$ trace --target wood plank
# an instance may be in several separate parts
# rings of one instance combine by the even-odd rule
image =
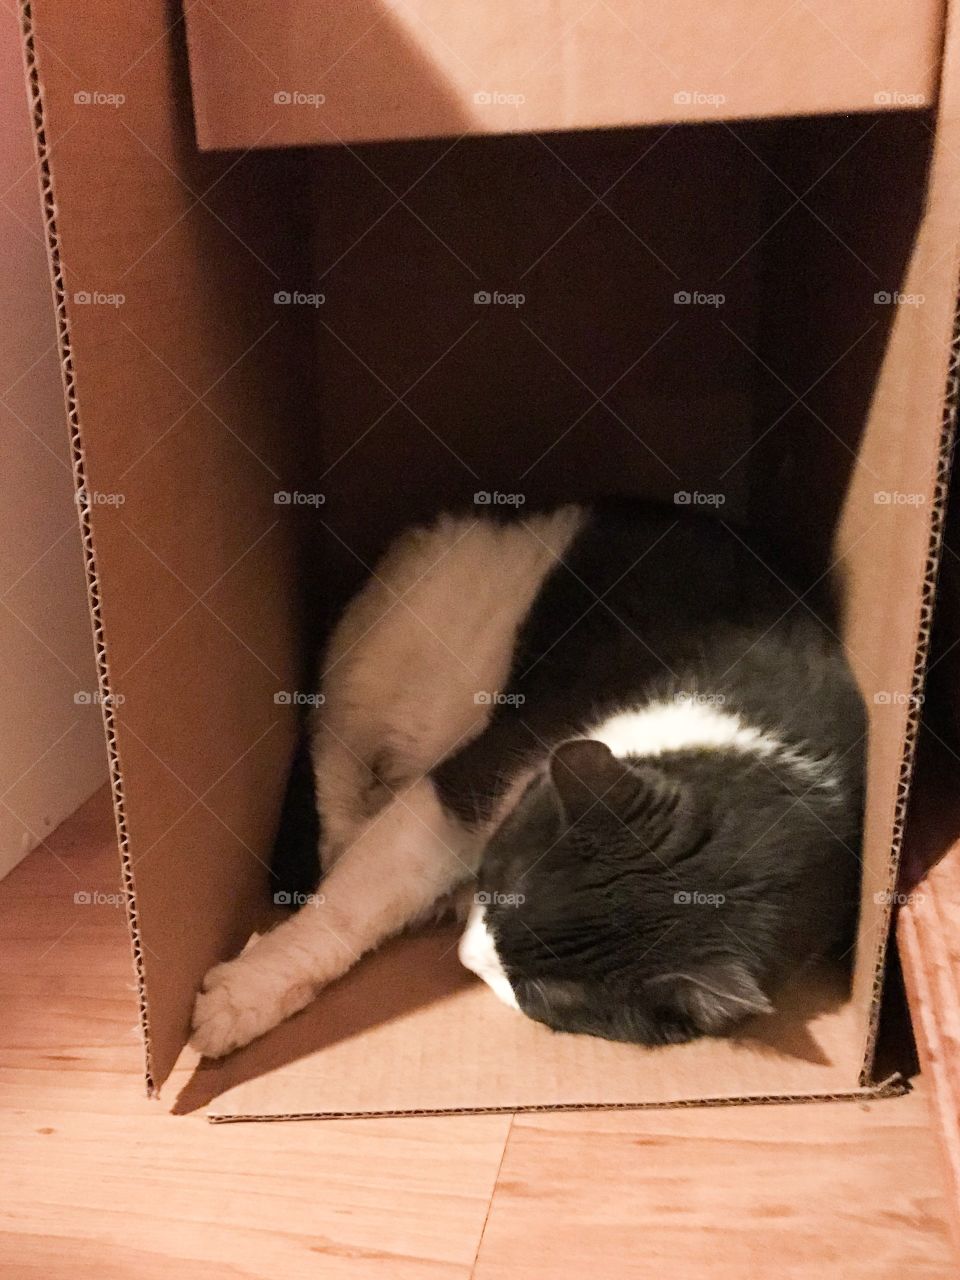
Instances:
[[[960,845],[955,845],[916,888],[904,894],[897,922],[897,937],[921,1063],[930,1090],[937,1131],[946,1162],[953,1205],[952,1217],[960,1244],[960,1228],[956,1222],[960,1209]]]
[[[946,1279],[958,1273],[950,1246],[937,1156],[922,1092],[870,1104],[827,1103],[759,1108],[735,1108],[517,1117],[508,1144],[475,1272],[475,1280],[579,1280],[590,1274],[609,1280],[658,1280],[673,1275],[700,1280],[740,1280],[746,1276],[776,1275],[781,1280],[859,1280]]]
[[[4,1192],[0,1205],[0,1276],[22,1278],[95,1277],[100,1280],[200,1279],[332,1277],[460,1280],[470,1275],[510,1122],[509,1116],[403,1119],[303,1125],[211,1126],[198,1114],[178,1117],[143,1096],[142,1058],[124,913],[113,902],[119,874],[108,797],[103,791],[0,885],[0,1135]]]

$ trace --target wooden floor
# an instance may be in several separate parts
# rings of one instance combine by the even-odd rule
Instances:
[[[459,1117],[253,1125],[208,1125],[201,1115],[175,1117],[141,1095],[138,1034],[127,944],[106,797],[100,795],[0,886],[0,1276],[113,1280],[239,1280],[243,1277],[399,1280],[545,1280],[767,1277],[828,1280],[945,1278],[960,1274],[949,1241],[939,1155],[931,1133],[922,1083],[910,1096],[883,1102],[648,1112]]]

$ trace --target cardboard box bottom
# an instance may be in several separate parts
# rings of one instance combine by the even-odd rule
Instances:
[[[858,1085],[865,1021],[849,998],[847,977],[834,968],[811,970],[783,990],[777,1014],[752,1020],[734,1039],[702,1039],[689,1044],[653,1049],[552,1032],[502,1005],[485,986],[460,966],[456,953],[457,927],[450,925],[399,938],[368,957],[305,1010],[261,1040],[221,1062],[200,1061],[186,1049],[173,1078],[183,1083],[172,1109],[180,1114],[206,1107],[209,1119],[217,1121],[584,1108],[610,1108],[777,1101],[813,1097],[860,1096],[899,1091],[899,1081],[863,1088]]]

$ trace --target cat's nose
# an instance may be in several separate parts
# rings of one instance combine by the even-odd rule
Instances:
[[[493,938],[487,928],[485,920],[485,906],[475,902],[471,908],[466,927],[458,946],[458,956],[462,964],[485,982],[502,1002],[514,1008],[519,1008],[514,991],[500,961]]]

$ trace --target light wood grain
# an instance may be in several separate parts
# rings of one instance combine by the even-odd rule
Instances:
[[[74,903],[74,893],[117,893],[117,868],[107,796],[100,794],[0,885],[0,1278],[113,1280],[298,1280],[318,1276],[342,1280],[479,1280],[682,1275],[685,1280],[726,1280],[746,1275],[832,1279],[954,1276],[937,1159],[922,1092],[880,1103],[516,1117],[486,1116],[211,1126],[199,1115],[169,1115],[176,1079],[160,1103],[144,1099],[130,960],[122,910],[111,902]]]
[[[923,1098],[917,1092],[904,1098],[870,1103],[822,1103],[754,1109],[733,1108],[564,1116],[517,1116],[503,1163],[475,1273],[476,1280],[578,1280],[590,1274],[608,1280],[657,1280],[669,1276],[714,1280],[774,1276],[781,1280],[818,1277],[946,1280],[958,1275],[944,1223],[939,1173]]]
[[[905,983],[909,995],[920,1057],[930,1094],[937,1131],[946,1163],[952,1202],[952,1223],[960,1245],[960,1110],[960,844],[955,843],[914,890],[907,893],[898,916],[897,933]]]
[[[116,895],[118,874],[107,795],[102,794],[0,886],[0,1140],[3,1192],[0,1198],[0,1276],[156,1280],[316,1277],[460,1278],[470,1275],[510,1122],[509,1116],[334,1122],[318,1125],[212,1126],[199,1114],[179,1118],[143,1096],[141,1055],[130,959],[122,910],[117,905],[74,903],[74,893]]]

